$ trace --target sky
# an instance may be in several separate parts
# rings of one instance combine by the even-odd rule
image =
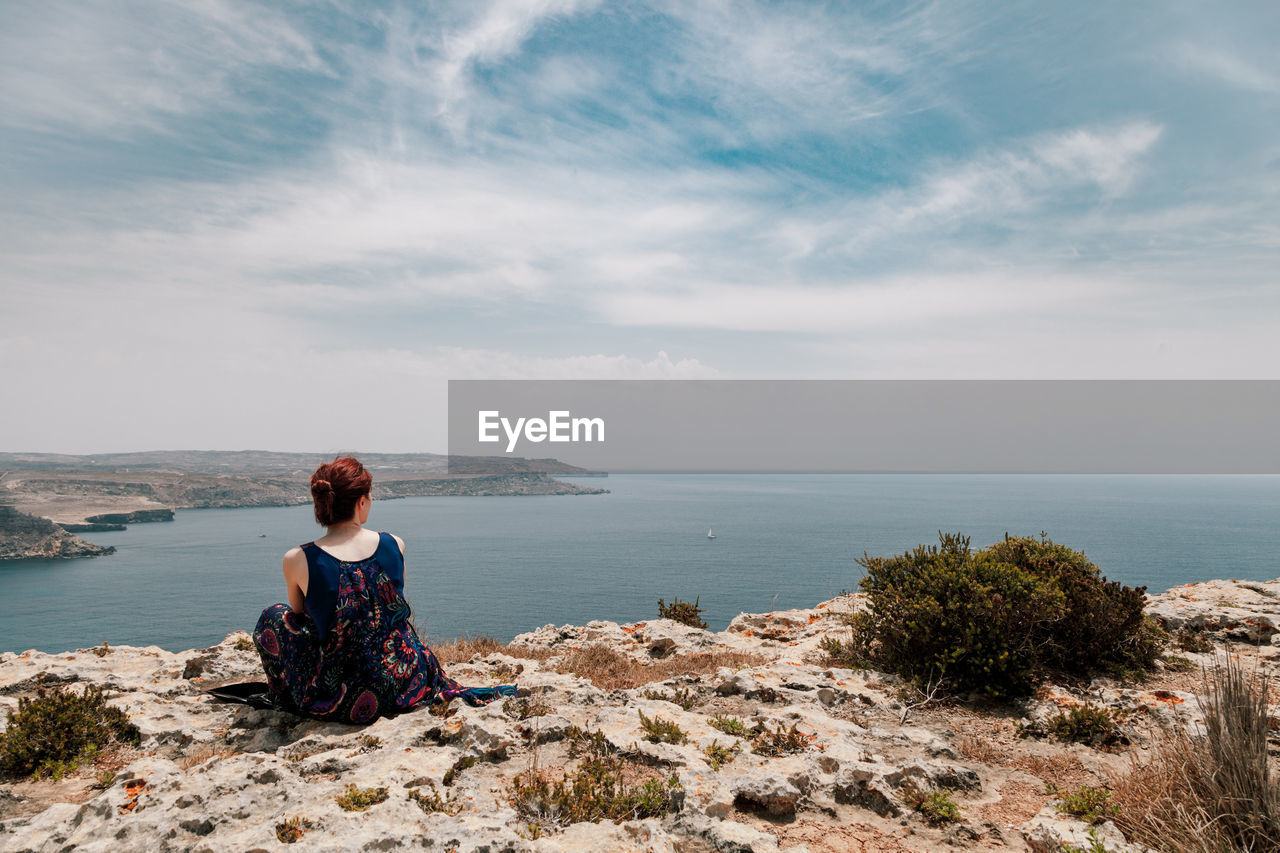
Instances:
[[[0,380],[6,396],[0,450],[84,453],[153,449],[444,451],[446,380],[540,378],[1280,379],[1280,3],[806,3],[529,0],[447,2],[8,2],[0,40]]]

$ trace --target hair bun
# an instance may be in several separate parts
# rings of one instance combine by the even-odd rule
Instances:
[[[312,484],[312,489],[314,493],[321,494],[333,494],[333,487],[329,480],[325,479],[317,479]]]

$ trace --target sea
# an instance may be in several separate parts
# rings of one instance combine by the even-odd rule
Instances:
[[[375,502],[368,526],[406,539],[406,590],[419,632],[430,640],[487,634],[503,641],[546,624],[583,624],[595,618],[623,622],[657,617],[658,599],[697,601],[711,629],[723,629],[735,614],[807,607],[856,587],[863,572],[855,561],[864,554],[888,556],[937,539],[938,531],[964,533],[976,549],[1012,535],[1041,535],[1085,552],[1110,579],[1156,591],[1212,578],[1267,580],[1280,577],[1280,476],[1085,475],[617,475],[575,481],[611,490],[603,496],[421,497]],[[114,555],[90,559],[0,563],[0,651],[63,651],[100,645],[156,645],[174,651],[211,646],[236,629],[251,630],[263,608],[285,597],[280,563],[285,550],[321,535],[308,505],[278,508],[180,510],[173,522],[130,525],[126,531],[84,534],[89,541],[118,548]]]

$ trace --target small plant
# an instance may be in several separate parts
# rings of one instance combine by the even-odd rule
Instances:
[[[1185,656],[1173,655],[1167,655],[1162,658],[1167,670],[1175,672],[1183,672],[1192,671],[1198,668],[1197,664]]]
[[[456,709],[452,707],[450,700],[442,700],[428,704],[428,713],[433,716],[447,718],[456,714]]]
[[[408,798],[417,804],[424,813],[442,813],[450,815],[455,815],[459,813],[462,807],[460,803],[454,802],[451,797],[442,798],[435,786],[429,783],[430,793],[423,793],[423,788],[415,788],[409,791]]]
[[[1079,847],[1072,845],[1063,845],[1062,849],[1064,853],[1110,853],[1103,843],[1098,837],[1094,828],[1090,828],[1088,835],[1089,843],[1087,847]]]
[[[101,646],[94,648],[90,650],[93,654],[99,657],[103,657],[112,652],[107,641],[104,641]]]
[[[508,665],[503,664],[496,667],[489,673],[489,677],[499,684],[504,684],[509,683],[518,673]]]
[[[865,661],[855,650],[855,644],[851,641],[847,643],[830,636],[824,636],[820,642],[820,648],[825,654],[825,665],[853,669],[860,669],[864,667]],[[844,617],[847,624],[852,625],[848,617]]]
[[[1096,748],[1124,742],[1124,738],[1117,726],[1114,713],[1105,708],[1089,704],[1085,704],[1060,711],[1045,723],[1046,732],[1062,742],[1084,743]]]
[[[664,743],[679,744],[684,743],[687,739],[686,735],[676,723],[657,716],[650,718],[640,711],[639,716],[642,727],[646,733],[645,739],[653,743]]]
[[[726,716],[717,714],[711,717],[708,723],[710,726],[727,734],[739,737],[746,737],[750,731],[739,718],[732,716]]]
[[[731,762],[740,753],[740,745],[735,742],[729,747],[721,746],[718,741],[714,741],[703,749],[703,753],[707,757],[708,763],[713,771],[718,771],[723,765]]]
[[[255,651],[256,647],[252,640],[245,637],[238,637],[232,645],[233,649],[240,651]]]
[[[798,724],[793,723],[789,729],[785,729],[781,723],[776,723],[773,731],[762,725],[754,728],[752,741],[754,753],[771,757],[800,752],[809,747],[816,738],[816,734],[804,734],[798,730]]]
[[[1111,802],[1111,792],[1105,788],[1082,786],[1075,792],[1064,792],[1049,783],[1046,787],[1049,794],[1057,797],[1059,801],[1056,807],[1059,812],[1075,816],[1091,824],[1101,823],[1119,813],[1119,808]]]
[[[678,597],[673,599],[672,605],[667,605],[664,599],[658,599],[659,618],[670,619],[692,627],[705,630],[709,627],[701,618],[701,613],[705,611],[698,606],[700,597],[696,598],[694,603],[682,602]]]
[[[948,792],[941,790],[927,790],[912,780],[903,788],[902,795],[904,802],[914,810],[920,813],[927,823],[933,827],[960,820],[961,815],[960,810]]]
[[[458,760],[443,776],[443,784],[447,787],[451,786],[459,773],[463,770],[473,767],[478,761],[477,756],[468,756]]]
[[[343,793],[334,799],[344,811],[363,811],[388,799],[388,788],[384,787],[362,789],[352,784],[348,784]]]
[[[277,839],[282,843],[291,844],[300,840],[305,832],[313,827],[310,820],[302,816],[295,816],[284,821],[277,823],[275,827]]]
[[[689,687],[684,687],[669,694],[663,691],[647,690],[642,694],[645,698],[670,702],[687,711],[691,710],[698,702],[698,698],[695,692]]]
[[[140,744],[140,732],[123,711],[107,704],[103,688],[88,686],[81,695],[59,688],[39,688],[34,698],[20,697],[18,711],[10,712],[8,726],[0,735],[0,773],[12,776],[61,776],[94,759],[104,748],[117,744]]]
[[[360,746],[358,752],[361,754],[366,754],[381,748],[382,742],[380,738],[374,735],[364,734],[357,739]]]
[[[1208,653],[1214,648],[1211,642],[1203,633],[1183,628],[1178,631],[1174,638],[1175,643],[1183,652],[1200,653]]]

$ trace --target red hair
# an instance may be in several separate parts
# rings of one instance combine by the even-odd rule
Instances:
[[[342,456],[329,463],[320,465],[310,478],[310,488],[314,503],[315,518],[320,525],[329,526],[352,519],[359,499],[371,493],[372,477],[360,462],[351,456]]]

